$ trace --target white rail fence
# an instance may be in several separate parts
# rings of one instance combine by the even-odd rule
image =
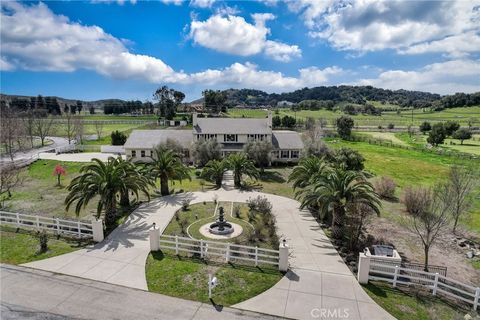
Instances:
[[[452,298],[460,300],[472,306],[476,311],[480,303],[480,287],[476,287],[468,285],[436,273],[395,266],[378,260],[374,260],[364,256],[363,257],[361,252],[359,261],[358,280],[361,283],[367,283],[369,280],[384,281],[391,283],[393,287],[400,285],[420,285],[431,291],[433,296],[440,294]]]
[[[286,271],[288,268],[288,246],[282,244],[279,250],[274,250],[256,247],[240,245],[224,242],[205,240],[200,240],[184,237],[165,235],[159,235],[159,229],[150,230],[150,239],[151,251],[166,250],[173,250],[177,255],[184,252],[196,255],[204,259],[213,259],[222,261],[226,263],[231,262],[244,263],[251,264],[256,266],[261,265],[271,265],[278,266],[280,271]]]
[[[0,225],[10,225],[19,228],[32,228],[38,230],[45,230],[53,232],[60,235],[74,236],[80,238],[93,238],[94,241],[99,242],[103,240],[103,224],[102,220],[92,220],[91,222],[76,220],[68,220],[51,217],[45,217],[37,215],[33,215],[0,211]]]

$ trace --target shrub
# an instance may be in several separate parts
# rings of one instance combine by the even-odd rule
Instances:
[[[351,135],[351,131],[354,125],[354,120],[351,118],[347,116],[341,116],[340,118],[336,119],[336,123],[337,131],[341,138],[344,139],[349,138]]]
[[[234,216],[239,219],[241,218],[240,211],[240,206],[236,205],[235,205],[233,209]]]
[[[188,227],[189,222],[187,218],[185,218],[178,221],[178,225],[179,224],[181,231],[182,235],[187,235],[186,231],[187,225]]]
[[[39,253],[44,253],[48,251],[48,236],[45,230],[43,230],[38,232],[37,233],[37,238],[39,242]]]
[[[270,203],[266,197],[265,197],[258,196],[258,197],[253,199],[249,199],[247,202],[250,211],[256,211],[260,213],[267,214],[271,213],[272,207],[271,203]]]
[[[392,178],[386,176],[382,176],[380,179],[376,180],[374,184],[375,190],[379,195],[381,198],[388,199],[393,199],[395,198],[395,194],[396,184]]]
[[[201,176],[202,172],[200,170],[196,170],[195,172],[195,176],[198,178]]]
[[[388,129],[394,129],[395,125],[393,123],[389,123],[388,125]]]
[[[428,207],[430,199],[430,193],[428,189],[420,187],[415,188],[411,187],[406,187],[404,193],[403,200],[406,210],[409,214],[416,215],[421,213]]]
[[[182,209],[183,211],[187,211],[189,207],[190,202],[187,200],[183,200],[182,203]]]
[[[124,145],[127,139],[127,136],[123,133],[117,130],[111,133],[111,137],[112,145]]]

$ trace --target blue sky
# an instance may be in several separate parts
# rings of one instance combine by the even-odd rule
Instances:
[[[42,2],[2,2],[0,64],[2,93],[31,95],[43,94],[90,100],[105,98],[149,99],[156,87],[164,84],[186,92],[188,101],[200,97],[203,89],[252,88],[273,92],[283,92],[305,87],[342,84],[369,85],[393,89],[408,89],[434,92],[443,94],[480,91],[480,1],[327,1],[245,1],[241,2],[205,0],[182,1],[176,0],[154,1],[96,1]]]

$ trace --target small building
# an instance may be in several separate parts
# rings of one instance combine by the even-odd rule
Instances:
[[[272,116],[270,112],[267,117],[262,119],[240,118],[199,118],[195,112],[192,118],[193,130],[173,130],[169,129],[161,130],[133,130],[124,146],[127,157],[139,161],[149,161],[152,154],[152,149],[160,143],[165,142],[169,139],[177,141],[184,149],[185,154],[189,159],[190,155],[189,150],[196,141],[203,140],[216,140],[221,146],[222,155],[226,156],[231,153],[243,151],[244,145],[250,141],[270,141],[273,147],[272,156],[272,162],[280,162],[284,163],[293,162],[298,162],[302,150],[304,145],[299,133],[294,131],[272,130]]]

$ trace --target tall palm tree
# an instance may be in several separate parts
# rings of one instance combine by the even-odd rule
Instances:
[[[155,184],[153,183],[142,167],[136,165],[129,160],[125,160],[119,156],[117,159],[118,163],[123,169],[123,174],[125,178],[123,188],[120,192],[120,201],[119,203],[121,207],[130,207],[130,201],[129,194],[131,193],[135,194],[138,201],[138,196],[135,191],[140,191],[144,194],[150,199],[148,187]]]
[[[187,179],[191,180],[188,168],[182,163],[181,159],[178,154],[171,150],[165,148],[161,146],[158,146],[153,149],[152,162],[150,163],[151,173],[153,177],[160,179],[160,187],[161,195],[164,196],[169,194],[169,189],[168,184],[169,180],[177,180],[182,181],[183,179]]]
[[[252,161],[247,158],[244,153],[232,153],[226,160],[227,167],[233,171],[234,179],[234,183],[235,187],[240,188],[241,186],[241,181],[243,174],[251,178],[258,179],[259,175],[259,172]]]
[[[296,189],[300,188],[304,188],[308,186],[310,181],[314,180],[317,176],[321,175],[325,170],[328,164],[323,160],[325,159],[313,156],[312,156],[305,158],[301,159],[297,166],[293,169],[291,174],[289,175],[288,182],[293,182],[293,188]]]
[[[94,197],[99,196],[97,208],[97,217],[101,216],[101,211],[105,210],[105,222],[107,227],[112,227],[115,225],[117,212],[117,195],[126,189],[132,192],[138,197],[139,190],[148,196],[148,190],[137,174],[134,174],[126,167],[132,165],[118,158],[110,157],[106,163],[98,159],[93,159],[91,164],[83,166],[80,170],[80,175],[72,180],[68,188],[69,193],[65,199],[66,211],[75,203],[75,213],[78,215],[81,209],[87,206]]]
[[[215,182],[215,185],[219,188],[220,188],[222,184],[223,176],[226,170],[226,166],[224,161],[214,160],[210,160],[205,166],[202,171],[202,177],[207,180]]]
[[[375,192],[371,183],[367,181],[361,172],[351,171],[336,167],[326,169],[324,173],[311,180],[309,185],[297,193],[297,197],[301,198],[301,207],[313,206],[317,206],[323,215],[332,214],[332,236],[337,239],[342,239],[345,216],[347,207],[354,204],[362,204],[372,209],[375,213],[379,214],[381,204],[378,196]]]

